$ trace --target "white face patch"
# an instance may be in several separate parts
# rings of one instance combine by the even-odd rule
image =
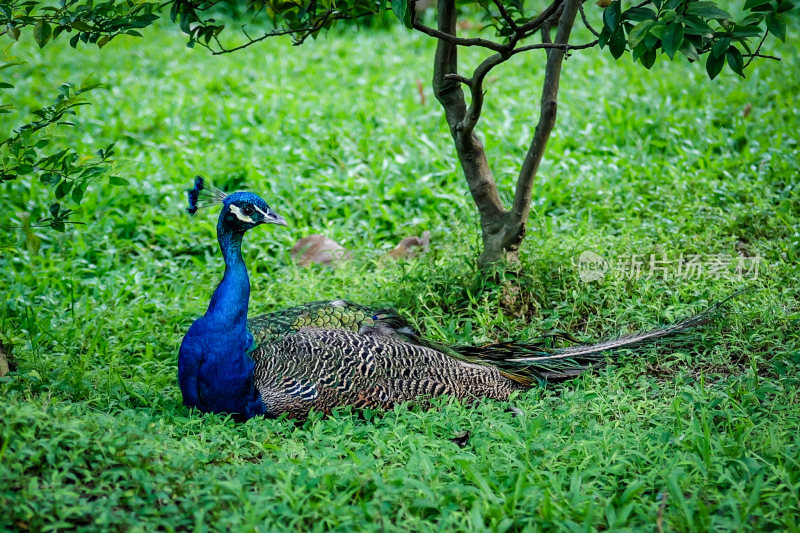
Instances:
[[[269,218],[268,214],[262,210],[258,207],[254,205],[253,206],[256,211],[257,211],[266,218]]]
[[[254,221],[251,217],[244,215],[239,207],[233,204],[232,203],[229,207],[230,210],[240,221],[248,223],[254,223]]]

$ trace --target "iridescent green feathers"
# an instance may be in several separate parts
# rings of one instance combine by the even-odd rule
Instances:
[[[248,322],[248,327],[258,343],[271,342],[304,328],[333,329],[340,329],[368,335],[380,335],[418,344],[422,343],[418,332],[394,310],[387,308],[374,308],[342,300],[321,301],[305,304],[252,318]]]

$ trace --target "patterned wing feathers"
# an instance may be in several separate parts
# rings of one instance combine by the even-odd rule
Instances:
[[[287,411],[302,419],[311,408],[328,413],[337,406],[352,405],[359,407],[390,407],[393,403],[446,394],[469,400],[481,396],[503,399],[520,385],[502,376],[496,367],[467,363],[427,347],[410,344],[391,338],[366,335],[348,331],[307,328],[258,348],[252,355],[256,363],[255,379],[269,412],[276,413]]]

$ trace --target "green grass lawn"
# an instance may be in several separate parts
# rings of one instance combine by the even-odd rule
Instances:
[[[142,39],[116,39],[103,49],[63,49],[65,38],[39,52],[29,38],[11,50],[28,64],[17,68],[11,97],[21,108],[55,96],[58,84],[88,77],[105,84],[61,139],[88,154],[117,140],[117,173],[131,181],[131,188],[94,184],[66,237],[49,229],[35,230],[42,247],[34,254],[21,231],[7,230],[0,263],[0,340],[12,347],[16,370],[0,380],[0,530],[260,530],[518,531],[541,530],[800,530],[800,362],[798,264],[800,257],[799,40],[775,48],[783,62],[758,62],[744,81],[727,71],[711,83],[701,65],[657,63],[651,72],[601,51],[577,52],[565,63],[558,122],[534,189],[529,232],[517,268],[488,278],[473,266],[479,248],[477,218],[429,82],[433,41],[401,30],[347,32],[294,48],[280,39],[222,58],[188,48],[177,30],[161,28]],[[592,341],[674,322],[747,285],[757,289],[735,299],[726,315],[674,348],[661,345],[619,354],[618,363],[563,385],[534,389],[511,400],[524,414],[514,417],[503,403],[487,401],[471,409],[442,398],[431,411],[404,404],[387,413],[340,412],[305,422],[254,419],[240,425],[222,416],[200,416],[183,408],[177,383],[177,347],[193,319],[202,314],[223,269],[214,234],[216,212],[208,209],[193,220],[184,213],[184,191],[198,172],[228,191],[244,188],[260,193],[291,222],[289,229],[265,227],[247,234],[245,252],[253,283],[252,315],[317,299],[345,298],[367,304],[392,304],[435,340],[479,343],[523,337],[558,328]],[[507,204],[524,149],[536,124],[543,56],[530,54],[501,67],[487,86],[487,109],[479,127]],[[287,252],[298,237],[322,232],[355,252],[355,260],[337,271],[295,267]],[[44,186],[12,182],[2,184],[0,225],[20,225],[20,213],[51,200]],[[739,256],[760,257],[758,275],[735,276],[731,264],[723,274],[679,275],[680,256],[737,261]],[[432,234],[432,252],[419,260],[390,264],[377,260],[399,240],[428,229]],[[600,281],[582,282],[574,258],[588,249],[617,265]],[[669,271],[627,277],[622,264],[633,255],[670,261]],[[450,440],[461,430],[472,435],[463,449]],[[463,61],[473,65],[480,57],[471,50]],[[426,102],[418,96],[417,80],[423,80]]]

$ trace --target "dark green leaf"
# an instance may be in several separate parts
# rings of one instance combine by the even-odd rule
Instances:
[[[725,59],[724,55],[718,57],[713,54],[708,54],[707,58],[706,67],[707,72],[709,76],[713,81],[721,71],[725,63]]]
[[[6,82],[0,82],[0,89],[7,89],[15,87],[11,84]]]
[[[43,173],[39,178],[42,183],[49,186],[53,186],[57,185],[60,181],[60,177],[58,175],[51,173]]]
[[[660,39],[659,37],[663,32],[664,27],[657,25],[649,31],[645,36],[645,38],[643,41],[645,48],[650,49],[656,49]]]
[[[119,186],[128,186],[129,182],[125,179],[121,177],[117,176],[110,176],[109,179],[109,184]]]
[[[608,43],[613,34],[608,29],[604,24],[598,38],[598,42],[601,49]]]
[[[74,202],[79,204],[81,201],[84,193],[84,189],[79,186],[77,186],[73,188],[72,193],[72,198]]]
[[[763,32],[758,25],[753,25],[749,26],[737,26],[735,30],[731,33],[731,37],[738,39],[744,39],[752,37],[756,37],[761,36]]]
[[[781,41],[785,41],[786,31],[786,23],[783,15],[779,13],[770,13],[766,18],[766,23],[768,31]]]
[[[94,30],[91,26],[84,21],[82,20],[76,20],[71,22],[71,25],[74,29],[82,31],[86,31],[90,32]]]
[[[62,180],[56,188],[55,192],[55,196],[58,200],[68,195],[72,186],[72,182],[66,180]]]
[[[636,47],[645,37],[650,28],[651,28],[657,23],[654,21],[645,21],[640,23],[636,26],[629,32],[628,39],[628,43],[631,48]]]
[[[631,50],[632,58],[634,62],[638,61],[644,54],[647,50],[646,45],[642,42]]]
[[[782,13],[787,12],[795,7],[795,4],[790,0],[781,0],[779,3],[777,12]]]
[[[616,0],[606,7],[603,14],[604,26],[608,28],[612,32],[616,29],[621,17],[621,0]]]
[[[171,3],[172,4],[169,17],[171,22],[174,23],[176,22],[179,10],[181,3],[176,1]]]
[[[657,56],[655,48],[648,49],[642,56],[641,59],[642,65],[649,70],[654,64]]]
[[[771,2],[764,4],[751,8],[751,13],[760,13],[765,14],[769,12],[773,12],[777,10],[776,9],[775,5]]]
[[[51,204],[48,209],[52,217],[57,218],[60,211],[60,203],[55,203]]]
[[[755,7],[765,4],[769,3],[771,0],[747,0],[744,5],[744,10],[749,10]]]
[[[691,61],[697,61],[700,59],[697,51],[694,45],[688,40],[684,39],[680,49],[680,52]]]
[[[683,37],[684,33],[683,26],[680,22],[673,22],[667,26],[662,37],[662,47],[664,51],[668,56],[670,60],[674,59],[675,53],[680,49],[683,42]]]
[[[733,17],[727,12],[718,8],[715,2],[705,1],[699,2],[689,2],[687,10],[687,13],[697,15],[704,18],[717,19],[729,19]]]
[[[743,69],[744,65],[743,57],[740,51],[734,46],[730,46],[726,53],[727,62],[730,68],[736,73],[743,77],[744,77]]]
[[[731,39],[727,37],[724,37],[717,40],[714,44],[712,50],[712,55],[716,57],[724,57],[724,55],[730,45]]]
[[[50,25],[44,20],[40,20],[34,27],[33,31],[33,35],[35,40],[41,49],[47,44],[50,39],[52,33]]]
[[[649,8],[642,7],[644,8],[631,8],[625,11],[622,15],[622,19],[637,22],[641,22],[647,20],[655,20],[657,17],[656,12]]]
[[[147,14],[139,15],[134,18],[135,21],[144,23],[149,25],[150,24],[161,17],[155,14],[150,13],[152,14]]]
[[[409,9],[408,0],[391,0],[392,11],[399,21],[407,27],[411,28],[411,10]]]
[[[713,37],[714,32],[708,24],[704,20],[699,17],[693,16],[688,16],[683,19],[686,28],[684,33],[702,36],[709,38]]]
[[[626,41],[624,31],[621,25],[616,28],[616,29],[612,35],[609,44],[609,48],[612,55],[616,60],[623,55],[625,51],[626,47]]]

